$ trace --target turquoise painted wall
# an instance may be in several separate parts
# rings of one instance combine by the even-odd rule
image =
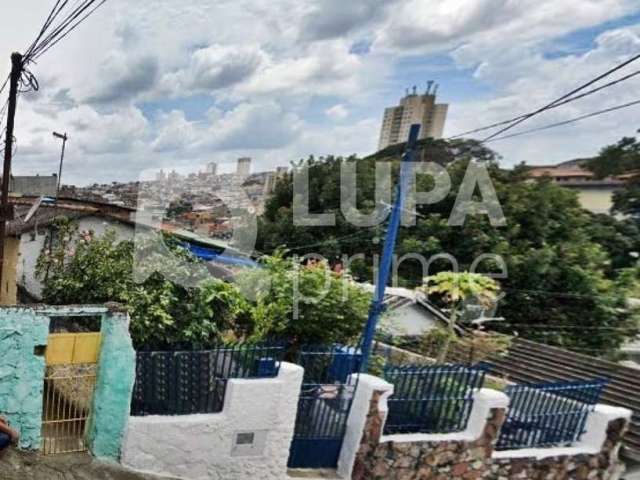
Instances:
[[[95,457],[108,460],[119,461],[122,441],[127,425],[130,412],[130,405],[135,377],[135,355],[128,329],[128,317],[126,313],[116,312],[109,312],[103,315],[102,328],[102,341],[94,399],[92,417],[88,433],[90,448]]]
[[[41,444],[41,427],[43,392],[43,381],[45,369],[44,357],[34,355],[34,347],[46,345],[49,328],[49,317],[37,315],[33,309],[17,308],[0,308],[0,414],[6,416],[10,423],[21,434],[20,447],[27,449],[39,449]]]

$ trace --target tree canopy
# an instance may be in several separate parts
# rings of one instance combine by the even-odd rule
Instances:
[[[527,180],[521,169],[506,171],[498,167],[496,154],[474,142],[465,147],[465,141],[449,142],[441,140],[422,142],[418,154],[419,158],[445,165],[451,179],[452,188],[442,201],[431,205],[418,204],[416,226],[400,228],[396,252],[398,256],[418,254],[432,260],[426,273],[418,260],[406,259],[398,268],[397,285],[411,287],[419,286],[423,277],[452,269],[451,263],[439,255],[446,252],[456,259],[459,270],[470,270],[473,265],[479,273],[497,273],[502,270],[493,257],[480,257],[484,254],[499,255],[504,261],[506,277],[499,280],[504,293],[498,313],[508,320],[494,328],[544,342],[594,354],[613,352],[627,337],[637,332],[637,321],[625,307],[625,297],[615,282],[616,268],[628,267],[632,259],[625,257],[625,247],[638,241],[637,231],[610,218],[600,219],[581,208],[575,192],[555,185],[548,179],[534,182]],[[356,162],[358,206],[365,211],[374,207],[375,169],[378,162],[390,162],[396,183],[401,147],[395,147],[395,152],[384,151],[366,158],[342,157],[311,158],[293,166],[309,168],[309,212],[336,214],[336,226],[320,227],[294,225],[292,208],[293,175],[281,179],[267,205],[260,224],[258,249],[267,253],[283,245],[299,255],[312,252],[322,254],[333,263],[343,263],[346,257],[361,255],[350,262],[350,268],[359,280],[371,282],[373,278],[374,256],[380,254],[385,224],[368,228],[352,226],[340,210],[340,170],[342,162]],[[447,223],[463,178],[470,162],[481,163],[487,167],[507,224],[501,227],[492,227],[486,215],[469,215],[462,226],[453,226]],[[418,191],[429,191],[434,181],[427,174],[417,177]]]
[[[356,340],[366,320],[371,295],[353,284],[346,273],[336,274],[324,263],[299,265],[279,254],[262,260],[261,268],[244,270],[237,275],[237,283],[228,283],[215,278],[207,278],[191,288],[167,279],[151,265],[145,265],[148,276],[143,282],[136,282],[133,275],[134,243],[129,241],[117,241],[113,230],[97,237],[93,232],[78,232],[75,223],[64,220],[59,222],[52,248],[43,250],[38,261],[37,271],[44,284],[44,301],[51,304],[119,302],[126,306],[131,316],[131,332],[135,345],[163,348],[178,344],[207,346],[225,340],[246,340],[257,341],[272,338],[303,344],[314,343],[352,342]],[[173,256],[160,258],[146,257],[149,262],[173,262],[170,268],[176,270],[199,261],[178,243],[167,237],[165,241],[173,252]]]

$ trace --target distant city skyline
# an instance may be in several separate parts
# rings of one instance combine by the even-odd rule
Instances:
[[[60,144],[50,135],[53,130],[69,132],[63,182],[77,185],[137,179],[146,169],[181,169],[216,162],[222,172],[233,168],[238,157],[252,157],[255,171],[271,169],[311,155],[366,155],[376,152],[384,108],[395,104],[407,85],[425,91],[427,78],[439,82],[438,102],[449,105],[443,137],[520,114],[545,104],[640,50],[640,14],[637,2],[626,0],[551,0],[512,2],[481,0],[472,8],[459,1],[411,0],[354,0],[346,3],[335,0],[239,0],[233,3],[185,0],[177,16],[173,0],[112,0],[32,68],[41,90],[20,96],[16,121],[17,148],[14,175],[48,174],[57,171]],[[524,161],[533,164],[550,164],[572,158],[589,156],[625,135],[634,135],[637,111],[632,108],[564,127],[488,145],[502,155],[505,167]],[[6,5],[6,14],[0,20],[0,76],[8,72],[10,53],[28,45],[52,6],[47,2],[27,0]],[[639,98],[640,84],[630,81],[527,122],[529,128],[564,120]]]

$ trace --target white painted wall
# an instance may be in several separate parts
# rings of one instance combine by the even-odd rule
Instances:
[[[35,272],[37,261],[45,242],[48,230],[47,227],[39,227],[31,232],[23,233],[20,238],[20,246],[17,270],[17,281],[19,285],[37,299],[41,299],[43,286],[41,281],[37,278]],[[96,235],[103,235],[109,229],[115,230],[117,241],[128,240],[132,240],[135,232],[133,226],[113,220],[109,220],[95,216],[87,216],[76,220],[80,231],[87,230],[94,231]]]
[[[286,479],[288,455],[293,434],[303,370],[300,366],[283,363],[278,377],[273,379],[229,380],[223,412],[217,414],[177,416],[130,417],[123,445],[121,463],[125,466],[141,472],[192,480],[243,480]],[[237,433],[257,432],[258,448],[263,447],[263,451],[255,456],[248,447],[233,449]]]
[[[368,412],[370,408],[370,404],[374,391],[379,391],[384,392],[378,407],[387,411],[387,405],[386,400],[393,392],[394,386],[390,383],[380,378],[366,374],[357,374],[350,377],[349,382],[358,382],[358,384],[347,422],[345,436],[338,461],[337,472],[340,477],[347,479],[351,477],[356,456],[360,446]]]
[[[380,328],[386,333],[398,336],[417,336],[435,328],[438,326],[437,320],[423,307],[417,304],[408,304],[401,307],[388,310],[382,318],[380,324]]]

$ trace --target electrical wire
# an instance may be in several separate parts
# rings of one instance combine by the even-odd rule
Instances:
[[[84,0],[76,7],[46,36],[30,50],[28,60],[32,61],[36,60],[58,43],[74,30],[108,0]]]
[[[549,110],[565,105],[572,102],[586,97],[605,89],[616,85],[634,77],[640,75],[640,69],[627,75],[596,88],[590,90],[581,94],[568,98],[550,107]],[[448,140],[459,138],[471,134],[495,128],[499,126],[506,125],[521,119],[525,119],[528,114],[523,114],[513,118],[488,125],[447,137]]]
[[[548,104],[536,110],[513,122],[496,132],[483,139],[483,143],[497,137],[503,133],[532,117],[552,108],[561,102],[573,96],[579,92],[617,71],[634,62],[640,59],[640,54],[637,54],[632,57],[610,69],[585,83]]]
[[[535,128],[501,136],[495,137],[489,140],[484,140],[483,143],[488,143],[521,136],[558,127],[578,122],[579,121],[597,116],[633,106],[640,104],[640,100],[636,100],[624,104],[593,112],[567,120],[550,124]]]
[[[63,4],[60,6],[61,0],[57,0],[56,3],[49,14],[37,37],[27,49],[25,52],[25,57],[28,58],[30,57],[31,53],[46,31],[49,27],[55,18],[57,16],[67,3],[68,0],[65,0]],[[58,9],[59,6],[61,7]]]

